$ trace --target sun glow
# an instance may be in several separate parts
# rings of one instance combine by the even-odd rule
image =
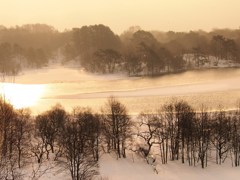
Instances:
[[[0,83],[0,96],[2,96],[16,108],[18,109],[23,108],[31,107],[31,106],[35,105],[42,96],[45,88],[44,85],[27,85],[23,84],[7,83]]]

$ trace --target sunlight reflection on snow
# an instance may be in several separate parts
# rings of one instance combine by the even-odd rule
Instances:
[[[27,85],[23,84],[7,83],[0,83],[0,96],[2,96],[16,108],[18,109],[23,108],[31,107],[33,105],[37,103],[37,102],[42,96],[45,90],[45,86],[43,85]]]

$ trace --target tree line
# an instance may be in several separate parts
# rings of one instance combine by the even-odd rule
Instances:
[[[75,107],[71,113],[66,112],[61,105],[56,105],[49,110],[36,116],[31,116],[30,111],[25,109],[17,110],[3,99],[0,99],[0,179],[38,179],[53,168],[57,167],[63,170],[68,170],[69,174],[73,180],[91,179],[98,175],[99,161],[103,153],[110,153],[115,154],[116,158],[127,158],[128,153],[132,151],[149,162],[149,157],[157,153],[162,164],[167,164],[168,161],[176,161],[178,160],[191,166],[196,166],[200,164],[202,168],[206,168],[209,162],[214,162],[218,164],[224,163],[226,159],[231,161],[232,166],[238,167],[240,164],[240,105],[235,111],[226,111],[222,109],[212,112],[203,105],[199,111],[194,110],[187,102],[181,100],[177,100],[167,103],[155,112],[141,112],[138,117],[133,118],[128,114],[126,106],[114,97],[110,97],[102,108],[99,113],[95,113],[89,108]],[[25,174],[23,170],[27,167],[32,167],[32,172]]]
[[[131,120],[127,113],[126,107],[114,98],[110,98],[99,114],[95,113],[89,108],[75,107],[71,113],[67,113],[61,105],[56,105],[49,110],[33,117],[27,109],[18,110],[14,109],[12,105],[8,103],[2,98],[0,101],[0,179],[38,179],[48,171],[57,166],[62,170],[68,170],[70,175],[73,180],[91,179],[98,174],[98,163],[100,156],[101,147],[104,146],[107,152],[115,151],[119,158],[126,157],[126,153],[127,141],[130,137],[130,132]],[[27,167],[32,167],[32,172],[28,173],[22,171]],[[45,165],[49,162],[54,162],[50,165]]]
[[[63,32],[61,33],[55,29],[51,26],[44,24],[26,24],[26,25],[7,28],[0,25],[0,73],[3,73],[7,75],[16,75],[20,71],[25,68],[40,68],[48,64],[50,59],[54,59],[58,50],[61,46],[67,42],[68,37],[67,33]]]
[[[195,166],[200,164],[202,168],[207,167],[209,161],[218,164],[224,163],[226,159],[231,159],[232,166],[236,167],[240,165],[240,136],[239,132],[240,128],[240,109],[233,111],[225,111],[221,107],[218,111],[210,112],[203,104],[199,111],[194,110],[186,101],[178,100],[164,105],[161,109],[154,113],[146,113],[144,112],[140,114],[138,123],[140,127],[136,136],[141,138],[144,143],[139,146],[139,150],[144,156],[146,159],[152,152],[152,148],[156,151],[157,148],[159,156],[160,154],[162,164],[167,164],[168,161],[180,160],[182,163],[186,163],[190,166]]]
[[[226,60],[229,64],[234,63],[239,63],[240,47],[240,30],[220,29],[216,29],[209,32],[200,31],[176,32],[145,31],[138,27],[132,27],[117,36],[108,26],[102,25],[98,25],[84,26],[80,28],[75,28],[61,32],[48,25],[42,24],[28,24],[26,25],[7,28],[0,25],[0,61],[1,67],[0,72],[6,72],[10,75],[20,71],[21,67],[29,67],[38,68],[47,64],[51,58],[51,60],[58,58],[60,53],[63,57],[60,58],[63,63],[72,60],[80,64],[88,71],[102,73],[126,72],[130,75],[156,75],[164,73],[174,72],[194,68],[200,68],[211,64],[210,59],[215,58],[213,66],[218,66],[220,60]],[[193,62],[188,62],[187,54],[192,55]]]
[[[145,31],[138,27],[132,27],[130,28],[119,36],[113,33],[109,27],[102,25],[95,25],[91,26],[84,26],[80,28],[74,28],[72,31],[72,39],[63,49],[64,54],[66,55],[67,59],[74,59],[78,61],[88,70],[93,72],[112,73],[122,71],[126,72],[130,75],[157,75],[162,73],[166,73],[179,71],[192,68],[199,68],[211,64],[211,58],[215,58],[213,66],[218,66],[220,60],[225,60],[231,63],[239,63],[240,34],[240,30],[214,30],[208,33],[203,31],[177,32],[170,31],[165,33],[156,31]],[[195,62],[188,62],[185,56],[188,54],[193,55],[192,60]]]

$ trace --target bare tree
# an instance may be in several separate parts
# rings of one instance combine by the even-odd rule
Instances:
[[[92,153],[93,158],[97,161],[99,160],[99,153],[100,135],[100,118],[98,114],[94,114],[89,108],[84,108],[76,107],[75,109],[74,107],[73,113],[72,115],[74,119],[81,122],[85,128],[84,132],[86,137],[89,144],[89,149]]]
[[[199,127],[195,129],[197,141],[198,152],[198,156],[201,162],[202,169],[203,168],[207,166],[208,158],[208,152],[210,147],[211,137],[211,120],[210,115],[207,111],[207,109],[203,106],[202,105],[201,112],[198,114],[197,119],[197,127]],[[194,165],[195,163],[195,158],[194,160]]]
[[[105,107],[102,108],[102,113],[103,133],[104,134],[107,144],[108,151],[109,153],[112,148],[116,152],[119,158],[124,157],[125,159],[126,155],[126,152],[125,152],[127,144],[126,143],[131,137],[131,132],[132,122],[127,112],[127,111],[126,107],[115,98],[114,97],[110,97],[107,102],[105,106]]]
[[[237,103],[239,103],[237,109],[231,117],[232,117],[231,122],[232,129],[231,136],[231,143],[233,156],[233,160],[232,160],[235,167],[240,166],[240,102]]]
[[[32,125],[30,122],[30,111],[26,109],[22,109],[17,111],[17,117],[15,123],[16,130],[15,133],[15,147],[16,145],[18,167],[21,168],[23,164],[23,158],[27,157],[29,145],[30,144],[31,136]]]
[[[63,145],[64,155],[66,159],[67,160],[63,160],[64,163],[66,167],[70,172],[73,180],[79,180],[92,179],[94,176],[98,174],[98,173],[97,169],[98,165],[97,161],[93,158],[92,153],[90,149],[91,144],[89,144],[89,136],[86,132],[86,128],[87,128],[81,118],[77,118],[79,119],[73,117],[68,120],[63,131],[61,140]]]
[[[168,134],[169,139],[170,151],[170,158],[171,160],[175,160],[177,157],[178,151],[177,134],[177,130],[178,126],[177,125],[177,121],[175,117],[175,112],[174,103],[168,103],[170,104],[165,104],[162,109],[162,113],[167,125],[166,130]]]
[[[138,137],[140,137],[143,141],[143,145],[146,147],[140,147],[139,151],[140,150],[145,158],[147,158],[150,153],[151,149],[154,144],[159,144],[158,138],[157,138],[156,134],[159,128],[158,123],[158,118],[155,114],[149,113],[141,113],[139,116],[140,121],[139,124],[140,129],[139,129],[138,133]]]
[[[162,159],[162,164],[166,164],[167,163],[169,148],[170,130],[168,122],[165,118],[167,117],[167,114],[163,112],[161,111],[163,110],[158,110],[157,113],[157,122],[156,127],[158,127],[157,132],[156,130],[156,135],[158,138],[159,147],[160,151],[161,161]]]
[[[16,128],[15,123],[17,118],[17,114],[11,104],[7,103],[4,99],[0,99],[0,152],[0,160],[1,176],[5,179],[19,179],[21,175],[20,176],[20,171],[17,167],[17,163],[16,148],[15,143],[16,145]]]
[[[179,143],[181,149],[181,153],[182,163],[186,162],[185,161],[185,144],[187,147],[187,152],[189,155],[189,149],[190,143],[192,136],[193,131],[191,130],[194,130],[194,118],[195,114],[192,108],[187,102],[183,101],[180,101],[175,103],[175,108],[177,123],[178,127],[177,132],[177,143]]]
[[[66,117],[67,116],[65,110],[59,105],[57,105],[50,110],[36,117],[36,131],[37,135],[41,138],[44,145],[45,145],[45,149],[47,154],[47,160],[49,157],[50,150],[53,154],[54,152],[54,147],[57,140],[63,129]]]
[[[227,117],[226,112],[221,109],[217,112],[215,112],[215,115],[213,120],[214,122],[212,125],[213,131],[212,142],[216,149],[216,163],[219,164],[223,163],[227,156],[227,154],[231,148],[230,143],[231,126],[229,117]]]

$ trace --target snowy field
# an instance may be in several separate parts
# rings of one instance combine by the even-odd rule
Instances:
[[[125,74],[103,75],[87,73],[79,67],[65,67],[61,65],[53,65],[40,70],[30,70],[26,71],[20,75],[13,78],[8,78],[8,82],[16,82],[4,84],[5,87],[0,89],[6,93],[7,98],[12,99],[21,97],[19,101],[23,102],[30,98],[32,102],[25,102],[22,107],[26,107],[30,106],[33,113],[36,114],[46,110],[57,103],[63,104],[67,111],[71,111],[72,107],[79,106],[87,106],[92,107],[95,111],[99,110],[109,96],[113,95],[119,98],[122,102],[126,104],[128,109],[131,114],[138,114],[139,112],[147,109],[150,110],[158,108],[164,103],[168,101],[173,97],[180,98],[190,102],[197,109],[202,104],[206,104],[209,108],[216,109],[220,104],[224,104],[224,108],[231,109],[235,108],[237,100],[240,96],[240,68],[212,69],[198,70],[194,70],[178,74],[172,74],[154,78],[144,77],[127,77]],[[17,109],[22,104],[16,104]],[[29,97],[30,93],[34,95]]]
[[[119,159],[117,160],[115,155],[109,154],[105,154],[101,156],[99,169],[101,177],[107,180],[127,180],[125,179],[134,180],[147,180],[145,179],[154,180],[160,180],[158,179],[167,180],[216,180],[239,180],[240,172],[239,167],[232,167],[230,162],[220,165],[210,162],[207,168],[203,169],[199,165],[195,167],[191,167],[187,164],[182,164],[178,161],[169,161],[168,164],[162,165],[161,163],[157,163],[157,168],[158,174],[156,173],[151,165],[147,164],[145,160],[135,155],[130,153],[126,159]],[[59,171],[59,168],[55,168],[50,171],[42,176],[39,180],[60,180],[58,179],[70,180],[71,178],[69,176],[68,171]],[[96,180],[100,179],[100,177],[96,177]]]

